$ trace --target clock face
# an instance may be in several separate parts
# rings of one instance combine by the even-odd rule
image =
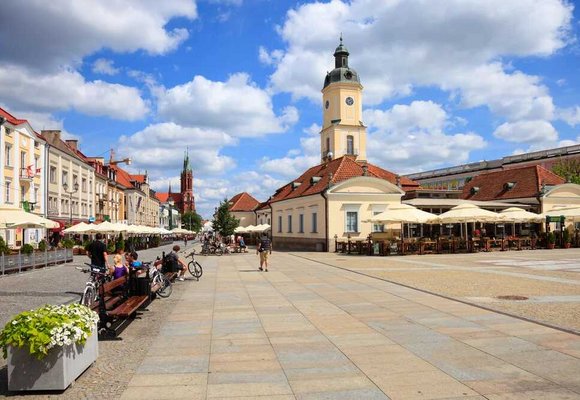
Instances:
[[[325,108],[328,109],[329,107],[329,103],[328,99],[325,103]]]
[[[352,97],[347,97],[345,101],[347,105],[352,106],[354,103],[354,101]]]

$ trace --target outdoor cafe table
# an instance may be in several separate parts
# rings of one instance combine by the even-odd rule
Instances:
[[[434,253],[438,251],[438,245],[437,241],[429,240],[424,240],[420,242],[419,254],[421,254]]]

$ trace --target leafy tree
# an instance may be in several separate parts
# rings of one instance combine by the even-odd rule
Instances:
[[[580,184],[580,158],[571,158],[569,159],[561,159],[552,167],[552,171],[556,174],[571,182],[571,183]]]
[[[10,252],[10,250],[8,246],[4,240],[3,237],[0,236],[0,255],[3,254],[9,254]]]
[[[181,219],[183,227],[188,230],[195,232],[199,232],[202,228],[202,217],[194,211],[190,211],[183,214]]]
[[[122,233],[121,232],[117,238],[115,246],[116,248],[116,252],[123,251],[125,250],[125,241],[124,241]]]
[[[223,237],[232,235],[234,231],[239,225],[240,221],[231,214],[229,210],[229,203],[227,198],[222,202],[221,202],[214,216],[213,223],[213,229],[217,232]]]

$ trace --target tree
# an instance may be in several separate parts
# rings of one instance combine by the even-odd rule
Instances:
[[[222,202],[221,202],[214,216],[213,222],[213,229],[217,232],[223,237],[228,236],[234,234],[234,230],[239,226],[239,220],[232,215],[229,210],[229,203],[227,198]]]
[[[191,212],[186,212],[182,215],[181,219],[183,227],[188,230],[195,232],[201,231],[202,227],[202,217],[194,211],[189,211]]]
[[[580,184],[580,158],[573,158],[568,159],[561,159],[552,167],[552,171],[563,178],[572,183]]]

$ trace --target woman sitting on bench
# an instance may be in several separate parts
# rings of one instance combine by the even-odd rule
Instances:
[[[127,266],[122,264],[122,256],[119,254],[115,254],[114,257],[114,266],[110,266],[109,272],[113,277],[113,279],[117,279],[129,274],[129,270]]]

